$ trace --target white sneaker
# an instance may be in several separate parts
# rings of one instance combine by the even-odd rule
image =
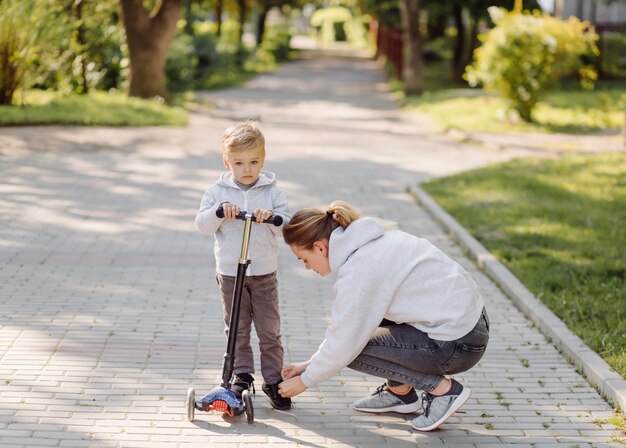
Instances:
[[[354,409],[362,412],[377,413],[393,412],[405,414],[414,413],[422,408],[419,397],[413,388],[406,395],[397,395],[389,390],[387,384],[378,387],[372,395],[358,400],[353,405]]]

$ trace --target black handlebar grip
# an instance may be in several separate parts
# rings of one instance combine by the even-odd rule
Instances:
[[[278,226],[282,225],[283,221],[283,220],[282,216],[278,215],[274,215],[262,222],[270,223],[274,225],[274,226]]]
[[[282,225],[283,221],[282,216],[278,215],[274,215],[263,221],[263,223],[273,224],[274,226],[278,226]],[[216,211],[216,216],[219,218],[224,218],[224,213],[223,208],[221,205]],[[238,219],[245,220],[247,213],[246,211],[240,211],[239,215],[235,218]],[[256,221],[256,217],[252,213],[251,218],[252,221]]]

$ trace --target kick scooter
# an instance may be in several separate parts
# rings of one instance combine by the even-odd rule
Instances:
[[[218,411],[230,416],[239,415],[245,412],[248,423],[254,423],[254,413],[251,395],[247,389],[243,392],[240,400],[231,389],[231,382],[233,374],[236,338],[238,328],[241,300],[246,271],[250,261],[247,257],[252,222],[256,221],[255,215],[242,211],[236,218],[244,221],[244,229],[241,249],[234,289],[226,352],[224,356],[221,385],[216,387],[196,402],[194,388],[190,387],[187,392],[186,407],[188,421],[194,421],[195,409],[203,412]],[[283,223],[283,218],[276,214],[263,222],[279,226]],[[224,218],[224,213],[221,206],[216,212],[217,217]]]

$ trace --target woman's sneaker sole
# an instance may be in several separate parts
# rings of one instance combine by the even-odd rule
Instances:
[[[415,413],[422,409],[421,403],[419,401],[410,404],[396,405],[384,408],[368,408],[358,407],[353,405],[353,409],[358,411],[377,414],[379,413],[396,412],[394,413],[408,414]]]

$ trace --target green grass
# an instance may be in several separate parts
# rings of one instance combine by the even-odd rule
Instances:
[[[25,93],[22,106],[0,106],[0,125],[48,125],[52,124],[102,126],[155,126],[159,125],[174,126],[182,126],[187,124],[187,112],[181,107],[171,107],[160,103],[154,100],[145,100],[137,98],[130,98],[120,93],[113,93],[95,92],[88,95],[62,95],[54,92],[31,90]]]
[[[441,130],[446,131],[453,129],[464,131],[499,133],[524,132],[558,132],[579,134],[621,129],[624,125],[624,110],[626,106],[626,80],[603,80],[598,82],[593,90],[583,90],[576,81],[565,81],[559,86],[549,91],[533,112],[534,123],[527,123],[517,119],[509,113],[506,102],[485,92],[481,89],[471,89],[465,83],[451,81],[447,62],[429,63],[425,69],[425,93],[420,96],[404,97],[399,91],[402,85],[397,82],[391,85],[408,110],[429,114]]]
[[[602,153],[594,155],[574,155],[553,160],[521,159],[427,182],[422,186],[476,238],[520,279],[523,283],[616,371],[626,379],[626,153]]]

